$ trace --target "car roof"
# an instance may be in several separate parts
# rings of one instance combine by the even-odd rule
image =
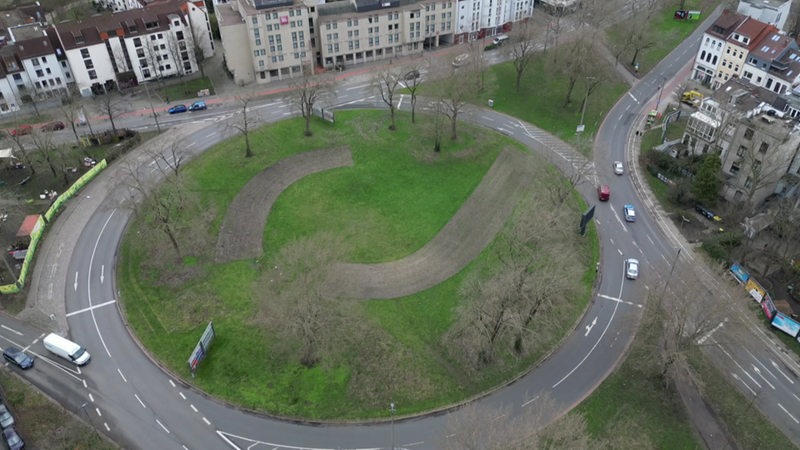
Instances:
[[[633,258],[629,258],[628,260],[629,264],[639,264],[638,259]]]

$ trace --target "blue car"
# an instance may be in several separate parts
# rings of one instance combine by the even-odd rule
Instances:
[[[195,111],[206,110],[207,108],[205,101],[199,100],[201,101],[196,101],[189,106],[188,110],[191,111]]]
[[[632,204],[627,204],[623,206],[624,217],[627,222],[635,222],[636,220],[636,215],[634,207]]]
[[[168,113],[171,114],[183,113],[187,111],[187,107],[182,104],[178,104],[180,105],[171,106],[173,107],[169,108]]]
[[[33,365],[33,361],[26,353],[19,349],[12,346],[10,346],[3,350],[3,358],[7,361],[17,366],[22,369],[30,369]]]

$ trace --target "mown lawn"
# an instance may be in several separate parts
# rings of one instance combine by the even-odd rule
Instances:
[[[447,354],[441,339],[452,323],[462,281],[479,262],[486,260],[488,248],[477,261],[440,285],[401,299],[358,302],[354,307],[363,322],[378,326],[386,367],[399,382],[388,387],[384,379],[365,379],[359,368],[342,359],[308,368],[286,356],[285,346],[259,319],[258,286],[276,254],[289,243],[327,230],[347,242],[346,257],[355,262],[391,261],[413,253],[436,235],[479,183],[501,149],[520,149],[518,144],[501,135],[461,123],[458,141],[445,140],[441,154],[435,154],[423,126],[411,126],[408,115],[399,114],[398,130],[390,133],[385,111],[339,111],[335,125],[315,121],[313,138],[302,137],[302,120],[289,120],[262,128],[251,135],[255,157],[245,159],[242,138],[225,141],[185,167],[182,177],[191,188],[193,203],[175,225],[181,231],[182,259],[174,258],[164,232],[152,228],[145,211],[131,227],[122,249],[119,280],[127,318],[146,346],[175,371],[189,378],[187,359],[208,320],[213,320],[218,335],[207,358],[202,362],[193,383],[208,392],[244,406],[293,417],[352,419],[387,415],[386,404],[396,402],[399,415],[427,410],[464,399],[504,382],[530,365],[570,330],[577,314],[559,314],[560,330],[536,353],[469,378]],[[217,233],[228,204],[251,177],[273,163],[297,152],[345,146],[351,150],[355,166],[339,168],[305,177],[283,192],[271,211],[264,233],[264,259],[218,264],[212,262]],[[585,308],[594,277],[593,269],[580,281],[579,294],[568,301],[574,313]],[[587,239],[577,241],[585,267],[593,267],[598,251],[592,229]],[[578,212],[585,207],[577,196],[567,203]],[[345,348],[342,352],[360,352],[359,348]],[[352,386],[354,378],[365,384]]]

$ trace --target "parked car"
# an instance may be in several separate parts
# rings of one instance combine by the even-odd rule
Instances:
[[[630,279],[634,279],[638,278],[639,270],[639,260],[631,258],[625,260],[625,268],[626,278]]]
[[[599,201],[608,201],[610,198],[610,187],[607,185],[600,185],[602,186],[598,186],[598,197]]]
[[[417,70],[411,70],[404,75],[403,78],[406,81],[411,81],[417,79],[421,76],[420,72]]]
[[[16,431],[12,426],[3,430],[3,436],[7,446],[9,450],[20,450],[24,449],[24,442]]]
[[[13,426],[15,422],[14,418],[9,411],[5,404],[0,403],[0,426],[4,429]]]
[[[196,101],[189,106],[188,110],[191,111],[195,111],[206,110],[207,108],[205,101],[201,100],[197,101]]]
[[[624,217],[627,222],[635,222],[636,220],[636,215],[634,206],[631,204],[627,204],[623,206],[623,209]]]
[[[21,125],[11,130],[10,135],[13,136],[18,136],[27,135],[31,134],[32,130],[32,126],[30,125]]]
[[[169,114],[174,114],[187,112],[187,107],[182,104],[178,104],[180,105],[175,105],[169,108],[168,111]]]
[[[50,132],[59,130],[63,130],[65,128],[65,124],[61,121],[53,121],[45,124],[40,127],[40,131]]]
[[[621,175],[624,173],[624,169],[623,164],[621,161],[614,161],[613,164],[614,173],[617,175]]]
[[[32,367],[34,363],[32,358],[24,352],[17,347],[9,346],[3,350],[3,358],[9,362],[14,364],[22,369],[27,369]]]
[[[695,206],[695,210],[704,217],[710,220],[716,221],[718,222],[722,221],[722,218],[714,213],[713,211],[699,204]]]

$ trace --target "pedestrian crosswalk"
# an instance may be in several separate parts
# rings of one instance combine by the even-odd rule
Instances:
[[[577,175],[576,182],[579,179],[585,179],[593,184],[597,184],[597,176],[594,163],[571,146],[554,136],[525,122],[518,121],[518,125],[525,133],[529,137],[543,146],[548,150],[570,164],[574,170],[574,175]]]

